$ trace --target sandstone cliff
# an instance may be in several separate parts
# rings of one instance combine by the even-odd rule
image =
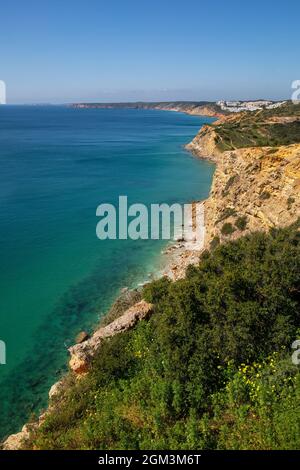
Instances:
[[[220,152],[216,144],[216,134],[214,126],[205,126],[187,147],[191,151],[201,158],[208,158],[214,161],[217,165],[209,198],[205,202],[206,248],[210,246],[211,241],[223,241],[236,238],[249,232],[260,230],[267,230],[272,227],[289,225],[300,217],[300,144],[293,144],[288,146],[243,148],[231,151]]]

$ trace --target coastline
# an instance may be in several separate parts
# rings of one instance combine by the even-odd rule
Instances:
[[[203,249],[210,249],[221,243],[230,241],[256,231],[268,231],[272,228],[287,226],[296,221],[300,210],[300,144],[283,145],[278,147],[250,147],[221,152],[216,143],[216,133],[213,126],[203,126],[186,148],[199,158],[209,160],[215,163],[216,167],[209,196],[206,200],[195,202],[205,208],[205,241]],[[75,345],[69,349],[71,354],[70,367],[77,378],[86,373],[94,351],[100,347],[102,338],[112,336],[133,327],[139,321],[151,314],[151,305],[138,302],[122,312],[120,316],[105,327],[100,326],[89,339]],[[201,250],[189,250],[187,244],[182,240],[169,245],[162,255],[166,257],[166,266],[161,275],[169,277],[174,280],[182,278],[188,265],[198,262]],[[50,401],[47,411],[40,416],[37,423],[24,426],[21,432],[10,436],[3,445],[3,449],[20,449],[23,441],[30,433],[31,426],[40,426],[51,409],[51,400],[58,399],[64,385],[59,381],[51,387],[49,394]]]
[[[74,103],[70,105],[72,108],[79,109],[133,109],[156,110],[174,112],[180,112],[186,114],[195,116],[212,117],[221,119],[226,115],[226,111],[223,110],[213,102],[142,102],[130,102],[126,103]]]
[[[69,374],[75,372],[78,378],[81,373],[86,373],[85,366],[79,366],[79,373],[76,372],[76,360],[72,359],[72,351],[76,351],[78,345],[81,348],[89,344],[91,339],[102,337],[102,332],[105,327],[104,337],[110,336],[126,330],[133,327],[137,322],[151,314],[151,308],[147,305],[138,303],[125,310],[121,315],[104,327],[102,323],[109,315],[110,309],[100,321],[100,325],[96,327],[91,335],[84,341],[75,344],[69,348],[71,358],[69,363],[70,367],[70,372],[64,373],[62,379],[55,383],[50,387],[48,395],[49,397],[47,408],[38,417],[34,423],[25,423],[20,432],[9,435],[1,444],[3,450],[17,450],[21,448],[23,442],[29,435],[31,430],[39,426],[43,423],[48,412],[51,411],[51,400],[57,396],[61,390],[61,386]],[[171,280],[176,280],[184,277],[187,266],[197,262],[201,251],[189,249],[189,242],[184,240],[172,240],[159,256],[161,261],[159,270],[149,273],[152,279],[157,279],[163,276],[168,276]],[[149,282],[144,280],[137,285],[141,286]],[[195,201],[192,203],[202,205],[203,201]],[[175,112],[182,112],[182,109],[172,110]],[[117,302],[120,296],[118,295],[113,305]],[[171,111],[167,109],[164,111]]]

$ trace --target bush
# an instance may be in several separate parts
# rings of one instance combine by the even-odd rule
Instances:
[[[42,449],[286,449],[300,447],[299,427],[300,423],[300,371],[291,362],[288,349],[297,336],[300,325],[300,233],[296,225],[288,229],[273,230],[269,235],[257,233],[217,247],[211,252],[205,252],[198,266],[190,266],[185,279],[174,282],[162,279],[145,287],[144,296],[154,304],[154,312],[148,321],[142,321],[133,330],[116,336],[102,345],[91,367],[90,373],[66,390],[60,402],[55,403],[43,425],[32,434],[28,447]]]
[[[292,206],[295,202],[295,198],[290,196],[287,201],[288,210],[291,209]]]
[[[265,200],[269,199],[271,196],[271,195],[268,191],[264,191],[260,194],[259,198],[260,196],[260,199]]]
[[[235,222],[235,225],[239,230],[244,231],[246,229],[247,225],[247,216],[240,216],[242,217],[238,217]]]
[[[236,213],[235,209],[228,207],[227,206],[219,218],[216,223],[218,223],[230,217],[235,215]]]
[[[220,238],[217,236],[215,236],[210,243],[210,247],[212,250],[217,247],[220,243]]]
[[[231,223],[225,223],[222,227],[221,232],[222,234],[227,236],[232,234],[235,230]]]

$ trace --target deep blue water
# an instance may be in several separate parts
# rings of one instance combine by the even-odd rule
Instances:
[[[46,405],[48,389],[63,371],[67,357],[66,346],[74,343],[74,337],[81,329],[91,329],[108,308],[122,287],[135,285],[147,279],[148,275],[159,267],[163,241],[98,240],[96,236],[96,207],[103,202],[116,203],[119,195],[128,195],[129,202],[160,203],[186,202],[207,197],[210,187],[214,167],[209,163],[195,159],[183,149],[183,145],[191,140],[203,123],[212,120],[178,113],[144,110],[113,110],[73,109],[65,107],[2,107],[0,112],[0,339],[5,341],[7,350],[7,365],[0,365],[0,437],[18,430],[32,412],[37,412]]]

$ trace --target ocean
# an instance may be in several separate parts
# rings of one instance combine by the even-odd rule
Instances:
[[[213,164],[195,158],[182,147],[196,135],[201,126],[213,119],[155,110],[97,109],[77,109],[61,106],[0,106],[0,338],[6,344],[6,365],[0,365],[0,438],[17,431],[31,416],[46,406],[49,388],[65,371],[68,357],[67,347],[73,344],[76,334],[82,330],[92,330],[124,286],[133,287],[148,279],[161,268],[161,252],[167,241],[160,240],[99,240],[96,236],[96,207],[103,202],[117,205],[119,195],[128,195],[128,203],[181,203],[207,198],[210,189],[214,168]]]

